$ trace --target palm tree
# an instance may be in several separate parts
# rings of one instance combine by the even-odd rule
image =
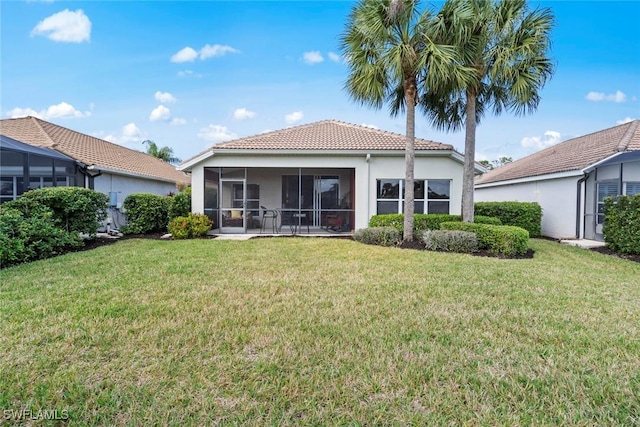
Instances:
[[[181,158],[174,157],[173,149],[167,146],[159,148],[157,144],[153,141],[149,140],[146,140],[142,142],[148,146],[147,150],[147,154],[162,160],[168,163],[172,164],[176,164],[181,162]]]
[[[474,206],[473,195],[474,187],[476,127],[488,109],[497,115],[506,110],[521,116],[536,110],[540,101],[539,92],[553,73],[554,67],[548,55],[550,48],[550,33],[554,24],[554,18],[550,9],[545,8],[529,11],[525,0],[448,0],[440,11],[446,24],[444,31],[450,43],[458,45],[461,62],[474,70],[468,84],[462,87],[450,86],[440,93],[426,92],[421,99],[421,104],[435,128],[447,130],[457,130],[465,126],[465,155],[462,206],[463,221],[474,222]],[[466,11],[464,19],[460,15],[461,10]]]
[[[379,109],[386,103],[390,104],[390,115],[395,116],[406,110],[405,187],[404,220],[403,241],[413,240],[414,204],[414,172],[415,108],[420,97],[429,85],[464,77],[454,66],[456,51],[453,47],[439,44],[431,36],[437,27],[436,19],[430,11],[418,12],[418,0],[362,0],[353,9],[348,19],[346,30],[341,37],[341,48],[349,68],[349,75],[344,86],[354,100],[364,105]]]

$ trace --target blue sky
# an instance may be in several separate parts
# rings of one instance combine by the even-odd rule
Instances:
[[[386,109],[378,111],[355,104],[343,89],[348,70],[339,57],[339,39],[354,1],[240,1],[228,2],[206,1],[181,2],[161,1],[133,2],[125,1],[1,1],[0,6],[1,40],[0,113],[3,118],[31,115],[141,151],[145,138],[173,148],[177,157],[187,158],[218,142],[331,118],[404,134],[404,117],[390,118]],[[640,1],[555,1],[551,2],[529,2],[531,6],[551,7],[557,19],[551,55],[557,66],[554,76],[544,89],[538,112],[522,118],[507,114],[485,117],[477,131],[477,160],[492,160],[502,156],[519,158],[557,142],[640,118]],[[452,144],[462,153],[464,146],[464,133],[435,132],[423,117],[418,116],[416,133],[419,137]],[[437,9],[442,2],[426,3],[422,4]]]

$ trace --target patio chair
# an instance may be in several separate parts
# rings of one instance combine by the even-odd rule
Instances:
[[[278,233],[278,228],[277,224],[278,212],[272,209],[268,209],[264,206],[260,206],[263,212],[261,223],[261,234],[265,229],[267,219],[272,219],[272,227],[273,233]]]

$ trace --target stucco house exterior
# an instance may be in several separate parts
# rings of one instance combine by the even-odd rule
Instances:
[[[607,196],[640,194],[640,119],[568,140],[488,172],[475,181],[475,201],[522,201],[539,203],[543,208],[542,235],[558,239],[578,239],[603,240],[602,227],[604,220],[603,205]]]
[[[403,212],[405,162],[404,157],[405,139],[403,135],[332,120],[326,120],[217,144],[182,163],[178,168],[192,174],[192,211],[207,214],[220,232],[243,233],[260,226],[266,209],[277,213],[278,226],[292,226],[312,229],[331,228],[346,231],[367,227],[370,216],[377,214]],[[448,145],[416,138],[415,147],[415,181],[414,192],[416,213],[447,213],[456,214],[460,212],[463,173],[463,156]]]
[[[29,189],[50,186],[79,186],[93,189],[108,195],[114,208],[119,208],[126,197],[131,193],[145,192],[163,195],[176,191],[177,184],[187,184],[190,178],[171,165],[145,153],[131,149],[33,117],[0,120],[0,135],[5,137],[2,148],[2,165],[0,169],[2,184],[2,201],[13,200]],[[64,161],[68,162],[62,167],[53,162]],[[54,161],[56,152],[59,159]]]

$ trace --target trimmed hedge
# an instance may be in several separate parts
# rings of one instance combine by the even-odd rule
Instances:
[[[414,236],[421,236],[426,230],[436,230],[440,229],[440,224],[444,222],[456,222],[461,221],[461,215],[437,214],[414,214]],[[394,227],[402,236],[404,223],[404,214],[384,214],[382,215],[376,215],[372,216],[369,222],[369,227]],[[480,215],[475,218],[475,223],[483,223],[497,225],[502,225],[500,219],[493,217],[482,216]]]
[[[540,237],[541,233],[542,207],[539,204],[527,202],[512,202],[477,202],[474,206],[476,215],[495,217],[500,219],[503,225],[516,226],[524,229],[528,231],[530,237]]]
[[[174,239],[184,239],[201,237],[205,236],[212,226],[212,222],[206,215],[193,213],[190,213],[186,216],[180,216],[171,220],[168,225],[168,230]]]
[[[615,198],[606,198],[604,203],[605,221],[603,227],[603,234],[606,245],[611,249],[618,252],[629,254],[640,254],[640,194],[632,196],[619,196]]]
[[[501,254],[509,256],[524,255],[528,249],[528,245],[529,233],[523,228],[511,226],[504,226],[459,222],[446,222],[441,224],[441,229],[446,230],[458,230],[476,233],[478,244],[480,249],[486,249],[495,254]]]
[[[453,230],[429,230],[424,233],[422,239],[427,250],[433,250],[463,253],[472,253],[478,251],[478,242],[476,234],[472,232]]]
[[[43,205],[27,204],[22,205],[30,207],[26,213],[15,207],[6,206],[10,203],[6,203],[0,207],[0,267],[4,268],[13,265],[50,257],[67,251],[71,248],[82,246],[83,242],[78,233],[65,230],[57,226],[54,212],[49,208]]]
[[[400,243],[402,234],[394,227],[371,227],[357,230],[353,235],[353,239],[359,242],[367,244],[383,246],[394,246]]]
[[[107,217],[108,196],[90,189],[78,187],[49,187],[28,191],[15,201],[8,202],[3,205],[8,208],[15,208],[28,216],[32,210],[39,211],[40,206],[45,206],[51,210],[51,219],[54,225],[68,232],[82,233],[91,236],[95,236],[102,220]]]
[[[120,231],[126,234],[139,234],[153,232],[162,232],[166,230],[169,221],[168,214],[171,198],[167,196],[163,196],[147,193],[134,193],[127,196],[123,204],[127,223]]]
[[[187,185],[184,190],[177,194],[171,197],[170,205],[168,212],[169,220],[178,217],[187,217],[191,211],[191,187]]]

